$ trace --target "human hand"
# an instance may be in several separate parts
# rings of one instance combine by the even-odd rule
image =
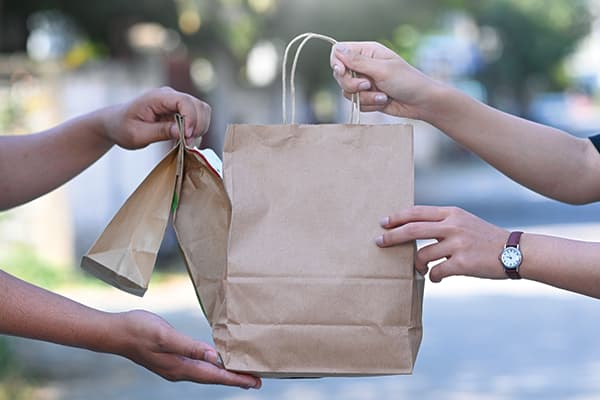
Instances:
[[[334,77],[343,90],[346,97],[350,98],[352,93],[360,93],[361,111],[381,111],[395,116],[427,120],[427,116],[437,89],[443,86],[407,63],[403,58],[384,46],[376,42],[338,42],[332,49],[330,57],[330,64],[334,71]],[[353,78],[351,71],[357,72],[357,76]]]
[[[376,239],[377,246],[388,247],[419,239],[436,239],[435,243],[427,245],[418,250],[415,261],[415,267],[423,276],[428,272],[428,263],[446,259],[433,267],[429,275],[432,282],[439,282],[445,277],[459,275],[493,279],[503,279],[507,278],[498,257],[509,235],[508,231],[491,224],[459,208],[451,207],[416,206],[401,211],[383,219],[380,224],[388,230],[381,236]]]
[[[104,135],[109,141],[127,149],[137,149],[142,148],[153,142],[179,138],[179,132],[174,117],[175,112],[185,117],[185,135],[186,139],[200,136],[206,132],[210,123],[211,107],[206,103],[190,95],[176,91],[168,86],[157,89],[151,90],[128,103],[103,109]]]
[[[189,381],[207,384],[219,384],[231,386],[236,386],[247,389],[252,388],[259,389],[262,385],[260,378],[228,371],[219,364],[216,351],[210,346],[204,343],[196,341],[178,332],[164,320],[158,316],[148,312],[136,310],[116,315],[116,326],[122,328],[115,331],[120,335],[118,344],[113,352],[123,356],[144,367],[170,381]]]

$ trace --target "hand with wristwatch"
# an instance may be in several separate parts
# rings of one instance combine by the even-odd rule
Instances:
[[[495,109],[442,82],[437,81],[413,67],[393,51],[376,42],[340,42],[332,49],[330,61],[334,76],[347,99],[359,94],[362,111],[377,111],[400,117],[421,120],[432,125],[515,181],[545,196],[568,203],[581,204],[600,201],[600,135],[584,138],[576,137],[558,129],[531,122]],[[374,241],[381,247],[389,247],[417,240],[429,240],[433,242],[419,248],[416,255],[415,268],[434,282],[456,275],[493,279],[529,279],[600,299],[600,243],[569,239],[532,233],[509,232],[457,207],[417,206],[395,211],[380,222],[384,230]]]

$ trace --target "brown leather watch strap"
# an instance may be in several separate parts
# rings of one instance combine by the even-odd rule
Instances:
[[[521,279],[521,277],[518,271],[518,270],[509,269],[505,269],[505,272],[507,276],[511,279],[516,280]]]
[[[517,247],[519,246],[520,238],[523,233],[524,232],[518,231],[514,231],[516,232],[511,232],[506,243],[506,247]]]

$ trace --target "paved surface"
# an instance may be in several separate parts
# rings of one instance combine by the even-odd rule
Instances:
[[[22,362],[46,380],[38,394],[39,399],[60,400],[207,399],[250,400],[258,399],[301,400],[343,399],[351,400],[386,399],[600,399],[600,347],[597,340],[600,327],[600,304],[595,300],[530,282],[487,281],[464,278],[451,278],[442,284],[427,284],[424,308],[424,337],[414,374],[410,376],[371,378],[300,380],[266,380],[261,391],[246,391],[221,387],[168,382],[127,361],[117,357],[25,340],[15,340]],[[579,239],[600,241],[600,211],[597,205],[576,208],[549,201],[520,188],[486,167],[464,171],[449,170],[417,176],[417,203],[459,205],[495,223]],[[160,314],[180,330],[194,337],[210,341],[210,333],[195,299],[192,287],[185,278],[151,288],[143,300],[112,289],[70,292],[69,296],[90,305],[109,310],[144,308]]]

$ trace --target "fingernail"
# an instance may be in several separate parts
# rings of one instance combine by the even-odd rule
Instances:
[[[212,350],[208,350],[204,352],[204,360],[213,364],[217,362],[217,358],[218,358],[217,354],[213,351]]]
[[[186,136],[188,138],[192,137],[193,133],[193,128],[191,127],[187,129]]]
[[[389,216],[387,216],[383,218],[380,221],[380,225],[383,227],[387,226],[389,224],[390,220]]]
[[[374,96],[374,99],[376,103],[380,103],[382,104],[387,102],[388,100],[387,96],[382,94],[379,94]]]
[[[371,88],[371,85],[369,81],[363,81],[365,82],[361,82],[358,87],[360,91],[361,90],[367,90]]]
[[[384,239],[382,234],[381,236],[380,236],[375,239],[375,243],[379,246],[380,246],[380,247],[384,245]]]
[[[338,64],[334,65],[333,70],[335,75],[340,75],[341,69],[341,68]]]
[[[253,388],[258,390],[259,389],[261,388],[262,384],[261,380],[259,379],[257,379],[254,387]]]
[[[338,51],[344,54],[348,54],[350,51],[351,50],[347,47],[343,45],[338,44],[334,47],[336,47],[336,51]]]

